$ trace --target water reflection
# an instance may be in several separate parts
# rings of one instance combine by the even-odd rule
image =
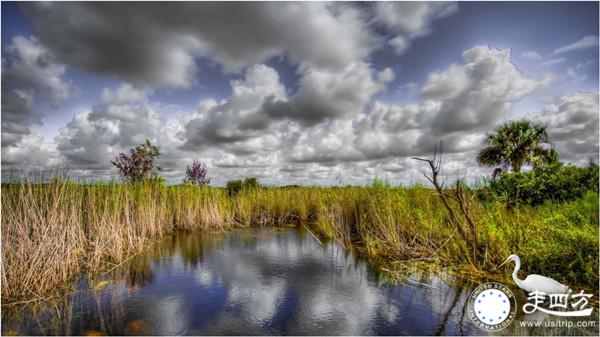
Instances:
[[[8,311],[2,317],[2,333],[15,332],[30,334],[84,334],[171,335],[185,334],[198,335],[267,335],[271,334],[312,335],[371,335],[376,334],[445,335],[482,334],[466,317],[465,304],[473,285],[461,279],[441,278],[429,272],[416,270],[409,273],[404,283],[399,285],[379,284],[366,263],[335,244],[320,245],[307,233],[299,229],[280,229],[246,229],[224,234],[180,234],[167,239],[146,255],[135,260],[103,277],[85,277],[80,280],[77,293],[62,302],[35,308],[27,307],[18,312]],[[103,280],[110,282],[106,287],[94,291],[94,285]]]

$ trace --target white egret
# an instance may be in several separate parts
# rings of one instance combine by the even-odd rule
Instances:
[[[553,279],[541,275],[533,274],[529,275],[524,280],[518,279],[518,272],[521,266],[521,262],[519,256],[515,254],[511,254],[499,267],[511,261],[515,261],[515,269],[513,270],[512,277],[518,287],[530,293],[536,291],[542,292],[546,294],[565,294],[569,292],[568,286],[564,285]]]

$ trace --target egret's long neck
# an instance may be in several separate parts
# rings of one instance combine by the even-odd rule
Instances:
[[[515,260],[515,267],[512,274],[512,277],[516,284],[521,287],[521,285],[523,281],[518,278],[518,273],[521,267],[521,263],[519,258],[517,257]]]

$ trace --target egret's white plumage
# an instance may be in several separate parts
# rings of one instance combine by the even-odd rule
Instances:
[[[533,274],[529,275],[524,280],[518,279],[518,272],[521,266],[521,262],[519,256],[514,253],[507,258],[508,259],[499,266],[501,266],[511,261],[515,261],[515,269],[513,270],[512,277],[518,287],[530,293],[536,291],[542,292],[546,294],[566,294],[569,290],[568,286],[564,285],[553,279],[541,275]]]

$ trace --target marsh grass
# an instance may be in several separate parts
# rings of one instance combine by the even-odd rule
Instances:
[[[224,231],[246,226],[284,226],[294,224],[306,226],[320,240],[333,240],[350,249],[356,249],[387,270],[399,268],[408,261],[418,261],[462,268],[472,273],[495,273],[499,277],[507,277],[509,268],[498,271],[495,267],[512,253],[521,254],[526,273],[538,273],[552,277],[573,287],[581,287],[598,292],[598,193],[590,192],[580,199],[560,204],[548,203],[534,207],[520,207],[508,210],[499,202],[476,202],[472,209],[485,259],[476,266],[469,265],[463,255],[464,249],[452,226],[442,205],[432,190],[417,186],[410,188],[392,187],[380,184],[367,187],[324,188],[316,187],[274,188],[253,188],[230,197],[226,189],[192,185],[170,186],[148,183],[126,184],[80,184],[67,180],[55,180],[47,184],[37,184],[26,182],[2,185],[2,265],[1,271],[3,304],[32,301],[43,299],[70,288],[76,278],[84,272],[98,272],[111,270],[164,236],[179,230]]]

